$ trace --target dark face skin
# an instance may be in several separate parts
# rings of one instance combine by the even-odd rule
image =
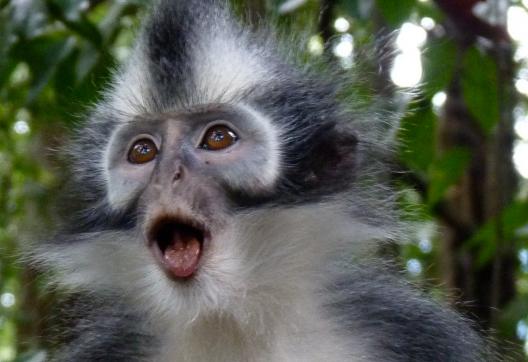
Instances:
[[[112,140],[108,153],[109,197],[117,206],[134,202],[137,206],[141,231],[156,260],[169,276],[178,279],[188,278],[198,271],[202,257],[207,253],[208,246],[233,215],[233,209],[228,197],[229,189],[254,194],[265,193],[273,184],[266,175],[275,172],[269,156],[274,150],[270,148],[273,140],[262,120],[257,119],[247,112],[219,107],[215,107],[191,113],[166,114],[133,121],[121,128]]]

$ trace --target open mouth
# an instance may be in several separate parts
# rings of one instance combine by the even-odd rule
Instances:
[[[171,217],[159,219],[153,223],[148,232],[148,244],[154,255],[165,270],[172,277],[178,279],[185,279],[191,277],[198,270],[201,258],[203,253],[204,243],[207,233],[204,227],[191,221]]]

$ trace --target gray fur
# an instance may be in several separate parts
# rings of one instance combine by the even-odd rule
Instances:
[[[159,0],[147,21],[131,59],[115,76],[113,84],[78,133],[69,152],[73,161],[72,193],[77,212],[71,214],[64,231],[37,250],[34,262],[55,272],[55,282],[63,288],[84,295],[89,303],[70,309],[80,317],[67,344],[57,351],[56,361],[480,361],[490,359],[479,336],[458,315],[413,291],[408,285],[379,271],[356,266],[351,255],[360,255],[377,241],[402,237],[403,228],[394,204],[395,194],[387,181],[386,144],[379,142],[376,114],[366,117],[353,107],[353,98],[341,103],[344,87],[339,76],[330,71],[324,77],[306,67],[300,67],[269,34],[249,31],[231,17],[223,1],[211,0],[190,1]],[[174,281],[165,275],[145,245],[145,232],[153,216],[173,212],[209,226],[214,233],[199,270],[190,281]],[[197,134],[219,108],[242,134],[239,147],[248,147],[243,153],[234,148],[217,156],[195,149]],[[163,149],[154,163],[139,167],[127,164],[125,152],[134,136],[146,133]],[[178,187],[162,187],[177,161],[196,177]]]

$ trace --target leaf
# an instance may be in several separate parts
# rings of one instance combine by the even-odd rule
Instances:
[[[528,324],[528,319],[526,316],[526,311],[528,311],[528,299],[526,296],[526,290],[522,287],[526,285],[526,275],[522,276],[519,276],[517,280],[517,294],[512,302],[502,308],[500,315],[498,315],[499,319],[497,322],[498,330],[502,335],[506,334],[509,339],[513,341],[517,338],[515,325],[516,327],[520,321]]]
[[[455,148],[445,153],[431,164],[429,171],[430,180],[427,198],[429,205],[433,206],[444,198],[445,192],[453,185],[457,182],[464,173],[471,158],[470,152],[468,150],[460,148]]]
[[[398,27],[400,25],[410,17],[412,11],[415,4],[415,0],[376,0],[378,7],[379,11],[388,24],[394,27]]]
[[[67,27],[71,30],[92,43],[95,47],[100,48],[102,44],[103,40],[98,28],[94,25],[81,13],[77,19],[69,19],[64,12],[65,10],[60,5],[53,1],[47,1],[46,3],[48,10],[53,17],[63,23]]]
[[[112,40],[116,36],[119,31],[123,30],[123,27],[120,21],[123,17],[123,14],[127,8],[126,4],[122,2],[117,2],[112,4],[110,8],[106,10],[104,18],[99,24],[104,41],[105,45],[108,45],[108,42]]]
[[[464,70],[462,77],[462,86],[464,99],[470,111],[476,118],[483,130],[488,133],[490,132],[499,120],[499,106],[498,81],[496,65],[492,58],[473,47],[465,54],[463,62]]]
[[[524,201],[515,201],[508,206],[499,216],[488,221],[478,230],[474,234],[465,244],[467,248],[478,249],[477,262],[477,266],[482,266],[492,259],[498,246],[499,242],[506,240],[510,240],[518,238],[519,229],[527,225],[528,221],[528,202]]]
[[[50,79],[56,71],[59,64],[73,49],[75,42],[73,38],[65,39],[58,36],[43,36],[32,40],[23,44],[19,44],[14,51],[18,59],[27,62],[31,68],[32,78],[31,87],[27,101],[29,103],[33,102],[38,96],[44,87],[48,84]]]
[[[430,41],[423,55],[423,66],[424,72],[423,85],[422,89],[427,97],[431,97],[436,93],[447,88],[452,78],[454,69],[457,50],[456,46],[452,41],[435,39]]]
[[[79,21],[82,13],[85,9],[85,5],[90,3],[85,0],[53,0],[54,4],[61,9],[61,11],[68,20],[75,21]]]
[[[399,158],[410,168],[425,174],[434,158],[435,148],[435,117],[429,105],[424,105],[423,107],[412,114],[404,118],[401,123],[401,127],[398,136],[400,141]]]
[[[357,19],[365,20],[371,18],[373,6],[374,4],[374,0],[339,0],[338,4],[345,12],[349,14],[353,17]]]
[[[77,83],[83,81],[96,65],[101,55],[93,46],[91,43],[86,43],[81,45],[80,49],[74,78]]]
[[[419,1],[416,5],[416,9],[415,9],[420,17],[429,17],[434,19],[437,23],[441,23],[445,17],[443,12],[434,4],[431,2],[421,2]]]
[[[528,223],[528,202],[516,201],[509,205],[504,211],[502,217],[503,226],[503,230],[504,230],[510,233],[506,236],[512,237],[514,236],[513,234],[520,228],[526,226]]]
[[[28,0],[24,1],[20,1],[16,2],[12,1],[11,7],[9,7],[11,17],[9,21],[19,35],[25,38],[32,38],[39,35],[44,31],[45,27],[49,25],[49,21],[43,1],[37,0]]]

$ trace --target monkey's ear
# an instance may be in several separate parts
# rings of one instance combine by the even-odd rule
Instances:
[[[309,168],[311,171],[312,177],[316,183],[321,183],[341,181],[348,181],[354,173],[353,171],[356,165],[358,138],[354,131],[347,128],[336,126],[324,131],[318,138],[313,149],[309,163]]]

